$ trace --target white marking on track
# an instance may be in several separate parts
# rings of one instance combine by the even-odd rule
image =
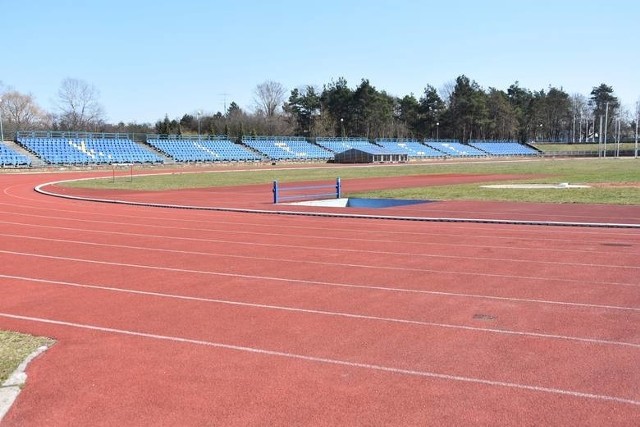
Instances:
[[[337,317],[393,323],[451,329],[455,329],[467,331],[539,338],[565,340],[591,344],[624,346],[636,348],[640,348],[640,344],[600,339],[520,331],[512,331],[503,329],[483,328],[461,325],[403,319],[368,315],[354,313],[340,312],[263,304],[238,301],[173,294],[96,285],[92,285],[11,275],[0,274],[0,278],[78,288],[164,298],[181,300],[203,302],[235,306],[256,308]]]
[[[43,318],[33,317],[0,312],[0,316],[16,320],[35,322],[122,335],[139,337],[172,342],[204,346],[221,349],[268,356],[299,360],[314,363],[341,366],[352,368],[363,369],[394,374],[458,382],[471,383],[489,386],[506,388],[593,400],[640,406],[640,401],[627,398],[590,393],[571,390],[500,381],[456,375],[427,371],[416,370],[343,360],[319,357],[279,351],[200,340],[104,327]]]
[[[377,265],[367,264],[341,263],[336,261],[328,262],[309,259],[288,259],[281,257],[271,257],[242,255],[227,253],[203,252],[171,249],[167,248],[147,247],[117,244],[100,243],[96,242],[52,238],[4,233],[0,233],[0,236],[11,237],[28,240],[37,240],[50,242],[65,243],[102,247],[138,250],[204,256],[262,260],[267,261],[286,262],[322,265],[391,270],[426,272],[432,272],[436,270],[402,266]],[[352,250],[350,252],[406,256],[442,259],[467,260],[471,258],[475,260],[529,264],[536,264],[564,266],[595,267],[601,267],[621,269],[640,269],[640,266],[634,266],[607,264],[541,261],[524,259],[502,258],[495,258],[476,256],[471,257],[467,256],[444,255],[438,254],[413,254],[384,251]],[[272,247],[276,246],[288,248],[294,248],[289,245],[277,245],[267,244],[263,246]],[[454,272],[458,274],[475,274],[471,272]],[[308,247],[307,249],[317,250],[317,248]],[[342,251],[337,248],[331,251]],[[296,246],[297,250],[304,247]],[[236,243],[230,241],[226,243]]]
[[[229,227],[218,229],[186,227],[182,227],[154,224],[148,224],[149,219],[167,222],[168,220],[181,222],[210,224],[210,221],[202,221],[198,220],[139,216],[125,216],[124,217],[144,221],[139,223],[109,221],[80,218],[53,217],[49,215],[37,215],[30,213],[20,213],[24,216],[57,220],[63,220],[106,225],[117,225],[147,227],[166,229],[197,231],[206,231],[210,232],[221,231],[229,232]],[[274,236],[291,236],[291,228],[306,230],[328,231],[326,227],[296,226],[290,223],[301,218],[295,217],[288,219],[286,226],[282,226],[279,221],[271,221],[269,226],[273,228],[283,227],[287,228],[287,233],[271,233],[247,231],[241,229],[244,225],[251,226],[264,227],[265,223],[257,223],[216,221],[216,224],[227,224],[234,227],[234,233],[239,234]],[[460,238],[469,235],[469,231],[476,229],[470,225],[465,228],[461,227],[463,234],[435,232],[412,232],[398,231],[396,227],[407,224],[394,224],[394,230],[378,231],[371,231],[370,227],[360,228],[358,233],[366,233],[374,235],[384,234],[397,235],[410,235],[448,237]],[[495,234],[487,235],[473,234],[474,238],[479,239],[507,240],[511,241],[515,240],[541,242],[556,242],[567,243],[566,235],[571,234],[571,230],[563,230],[562,233],[566,238],[539,238],[539,230],[534,238],[521,236],[529,230],[518,230],[517,232],[520,236],[499,236]],[[350,240],[387,243],[397,241],[386,239],[366,239],[353,236],[354,228],[345,228],[331,227],[331,230],[341,233],[346,232],[351,233],[349,238],[319,235],[316,233],[310,237],[318,239],[341,240]],[[604,235],[610,235],[620,237],[637,236],[637,233],[629,233],[606,231],[599,233],[582,229],[582,233],[575,231],[576,236],[575,241],[583,244],[585,234],[593,234],[600,238]],[[409,241],[403,240],[404,243],[421,244],[429,244],[429,242],[419,241]],[[477,247],[481,245],[467,245]],[[124,215],[112,215],[108,216],[122,216]],[[594,252],[592,251],[580,251],[584,252]]]
[[[158,238],[173,240],[182,240],[203,242],[245,244],[272,247],[285,247],[318,250],[318,246],[265,243],[251,241],[247,242],[236,240],[201,238],[153,234],[124,232],[88,228],[66,227],[0,220],[0,223],[28,227],[64,230],[76,232],[80,231],[89,233],[112,234],[135,237]],[[412,241],[400,240],[405,245],[413,244],[423,246],[448,247],[460,247],[476,249],[482,249],[515,250],[528,253],[535,251],[588,254],[593,254],[597,250],[582,250],[578,249],[519,247],[481,244],[466,244],[446,242]],[[229,232],[229,229],[190,228],[158,226],[146,224],[118,223],[103,221],[90,221],[105,225],[146,226],[158,228],[208,232]],[[397,243],[400,241],[392,240],[346,238],[323,236],[310,236],[309,238],[325,240],[373,243]],[[231,231],[231,233],[257,236],[284,237],[291,238],[291,234],[272,233],[241,231]],[[335,251],[352,252],[364,252],[360,249],[353,249],[338,247],[334,244],[331,249]],[[460,237],[456,235],[450,235],[430,233],[405,233],[429,236],[435,235],[449,237]],[[610,254],[631,255],[628,251],[606,251]],[[246,225],[256,226],[256,224],[241,223],[237,224],[228,223],[234,226],[239,227]],[[392,253],[397,254],[401,252],[368,251],[372,253]],[[420,253],[405,252],[405,253],[420,256]],[[313,227],[296,227],[315,230]],[[69,220],[85,222],[85,220],[75,219]],[[392,232],[384,231],[384,233],[393,234]],[[599,242],[592,242],[595,246]],[[480,238],[487,236],[476,236]]]
[[[0,252],[11,255],[76,262],[123,267],[175,272],[247,279],[251,280],[270,281],[307,285],[314,285],[355,289],[410,293],[450,297],[471,298],[501,301],[556,305],[562,306],[632,311],[640,311],[640,308],[557,301],[480,295],[423,290],[392,287],[361,285],[348,284],[335,282],[327,282],[266,276],[250,275],[234,273],[227,273],[188,269],[115,262],[91,260],[75,258],[0,250]],[[583,282],[576,279],[576,282]]]

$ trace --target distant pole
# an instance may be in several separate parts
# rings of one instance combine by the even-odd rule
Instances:
[[[603,117],[601,114],[599,117],[599,128],[598,133],[599,131],[598,140],[598,152],[599,156],[597,157],[602,157],[602,133],[603,121]],[[595,127],[595,117],[594,119],[594,129]]]
[[[640,108],[639,106],[637,113],[636,121],[635,134],[635,152],[634,157],[637,158],[638,158],[638,121],[640,121]]]
[[[575,145],[576,142],[576,120],[577,118],[575,114],[574,115],[573,121],[572,136],[572,140]]]
[[[0,142],[4,142],[4,138],[2,122],[2,100],[0,97]]]
[[[607,142],[608,122],[608,114],[609,104],[607,101],[606,106],[605,112],[604,131],[604,143],[603,141],[604,147],[604,156],[606,159],[607,153]]]
[[[617,119],[617,129],[616,148],[616,157],[619,157],[620,152],[621,132],[621,119],[619,116]]]
[[[436,140],[439,140],[439,122],[436,122]]]
[[[197,113],[198,129],[198,140],[200,140],[201,130],[201,119],[202,111],[199,110]]]

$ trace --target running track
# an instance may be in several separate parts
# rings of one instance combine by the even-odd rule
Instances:
[[[45,196],[32,191],[36,184],[65,178],[59,174],[1,174],[0,183],[0,328],[53,337],[58,343],[30,365],[27,386],[3,421],[3,426],[130,425],[637,425],[640,409],[640,234],[637,229],[558,227],[444,223],[272,215],[169,209],[76,201]],[[616,217],[616,209],[582,209],[555,213],[562,217]],[[627,219],[639,218],[637,206],[618,211]],[[224,205],[232,200],[219,190],[207,193]],[[526,212],[513,208],[520,215],[542,216],[539,205]],[[429,204],[423,209],[450,209],[445,205]],[[149,194],[126,196],[149,201]],[[177,201],[178,194],[155,195]]]

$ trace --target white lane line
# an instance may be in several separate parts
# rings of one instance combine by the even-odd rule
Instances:
[[[468,271],[442,270],[431,268],[396,267],[381,265],[369,266],[371,265],[352,264],[324,263],[317,261],[308,261],[286,260],[297,264],[303,263],[328,265],[333,266],[382,270],[390,270],[411,271],[423,273],[454,275],[477,277],[486,277],[498,279],[527,280],[532,280],[545,282],[552,281],[557,282],[587,284],[615,286],[636,287],[640,287],[640,284],[635,283],[613,282],[579,279],[573,279],[554,277],[528,276],[520,276],[511,274],[487,273]],[[4,253],[47,258],[47,257],[67,260],[109,264],[111,262],[105,261],[97,261],[78,258],[58,257],[52,255],[48,255],[32,253],[26,253],[0,250],[0,253]],[[268,258],[256,257],[247,257],[251,259],[263,260]],[[281,258],[273,258],[272,261],[281,261]],[[237,258],[243,258],[243,255],[236,255]]]
[[[318,357],[286,352],[200,340],[155,334],[76,323],[0,312],[0,317],[13,319],[95,331],[147,338],[158,340],[205,346],[222,349],[269,356],[300,360],[310,362],[370,370],[395,374],[469,383],[537,392],[593,400],[640,406],[640,401],[627,398],[589,393],[562,389],[492,380],[433,372],[407,369],[335,359]]]
[[[617,341],[561,335],[488,328],[483,328],[468,326],[404,319],[340,312],[263,304],[238,301],[173,294],[96,285],[92,285],[70,282],[0,274],[0,278],[62,286],[138,295],[190,301],[213,303],[234,306],[255,308],[337,317],[393,323],[441,328],[497,334],[572,341],[591,344],[623,346],[635,348],[640,348],[640,344]]]
[[[353,289],[409,293],[450,297],[470,298],[503,301],[554,305],[572,307],[619,310],[640,312],[640,308],[582,303],[520,298],[491,296],[473,294],[469,294],[391,287],[349,284],[336,282],[328,282],[265,276],[217,272],[198,270],[125,263],[91,260],[75,258],[0,250],[0,253],[19,256],[77,262],[92,264],[162,271],[236,278],[264,281],[271,281],[291,284],[312,285]]]
[[[129,227],[133,226],[140,227],[150,227],[157,229],[214,232],[230,232],[229,228],[218,229],[187,227],[183,227],[144,223],[137,223],[135,224],[123,222],[94,220],[82,218],[53,218],[50,216],[25,213],[20,215],[59,221],[71,221],[102,225],[120,225]],[[379,243],[395,243],[399,241],[395,240],[385,239],[370,239],[355,237],[353,228],[349,229],[339,229],[331,227],[333,231],[349,232],[349,238],[312,234],[305,237],[323,240],[352,241],[359,241]],[[513,241],[518,240],[530,242],[557,242],[566,243],[568,239],[537,238],[489,235],[478,235],[474,234],[474,238],[481,238]],[[367,233],[378,235],[382,233],[395,235],[396,234],[403,235],[407,234],[428,237],[436,236],[439,237],[452,237],[457,238],[468,237],[469,229],[464,234],[440,233],[411,233],[391,231],[373,232],[363,229],[358,229],[358,233]],[[271,236],[286,236],[291,237],[291,233],[273,233],[246,231],[241,229],[241,225],[248,225],[261,227],[265,228],[265,224],[254,224],[236,223],[228,222],[233,228],[232,233],[237,234]],[[312,227],[291,227],[287,226],[287,228],[296,228],[314,230],[320,230],[326,233],[326,228]],[[416,241],[400,240],[404,243],[419,244],[430,244],[424,240]],[[585,244],[583,236],[577,236],[575,242],[581,244]],[[599,241],[589,241],[590,244],[597,244]],[[157,219],[166,223],[167,219]],[[635,236],[638,234],[629,234],[624,236]],[[467,245],[473,247],[480,247],[477,245]],[[271,223],[269,227],[275,228]],[[619,237],[621,234],[613,234]],[[593,251],[581,251],[584,252],[595,252]]]
[[[120,235],[130,237],[157,238],[168,240],[180,240],[213,243],[218,243],[272,247],[281,247],[301,249],[318,250],[318,246],[266,243],[251,241],[245,241],[177,236],[113,231],[89,228],[66,227],[6,221],[0,220],[0,223],[24,227],[39,228],[77,232],[112,235]],[[449,247],[459,247],[475,249],[491,249],[517,251],[529,253],[537,251],[565,253],[588,254],[600,253],[593,250],[583,250],[555,248],[551,250],[547,248],[536,248],[490,245],[465,244],[422,241],[418,242],[402,241],[403,245],[416,244],[422,246]],[[334,251],[347,252],[361,252],[381,254],[406,254],[414,256],[429,256],[421,253],[407,252],[376,251],[345,248],[334,245],[330,248]],[[386,240],[348,239],[336,237],[317,236],[318,238],[353,242],[392,243],[399,243],[398,241]],[[287,235],[283,234],[251,232],[244,231],[240,233],[261,236],[278,237],[285,236],[290,238],[291,234]],[[611,255],[617,255],[634,256],[628,251],[611,251],[606,252]],[[229,230],[198,229],[207,232],[229,232]]]
[[[227,253],[205,252],[170,249],[166,248],[150,247],[82,241],[66,239],[3,233],[0,236],[16,238],[23,240],[37,240],[49,242],[66,243],[100,247],[125,249],[204,256],[259,260],[285,262],[335,266],[389,270],[413,271],[422,272],[432,272],[436,270],[411,267],[365,264],[343,263],[335,261],[329,262],[306,259],[288,259],[281,257],[273,257],[242,255]],[[483,256],[463,256],[432,254],[411,254],[392,252],[381,252],[386,255],[411,256],[424,258],[466,260],[475,260],[529,264],[537,264],[557,266],[602,267],[618,269],[636,269],[640,270],[640,266],[586,263],[542,261],[523,259],[482,257]],[[354,252],[363,253],[377,253],[379,252],[363,250]],[[454,272],[458,274],[475,274],[471,272]],[[280,245],[279,247],[292,248],[288,245]],[[340,251],[339,247],[331,251]],[[265,245],[271,247],[275,245]]]

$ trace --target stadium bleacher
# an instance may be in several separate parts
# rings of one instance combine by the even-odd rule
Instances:
[[[380,147],[370,142],[366,138],[350,137],[318,137],[316,140],[316,144],[334,153],[339,153],[354,148],[368,150],[366,149],[373,150]]]
[[[205,136],[201,137],[191,136],[159,135],[147,135],[147,144],[160,151],[168,156],[177,162],[207,162],[224,161],[228,162],[235,161],[257,161],[262,160],[262,157],[239,145],[234,143],[225,136]]]
[[[518,156],[539,155],[538,151],[530,147],[515,141],[482,140],[470,140],[469,144],[474,147],[487,153],[493,156]]]
[[[10,166],[14,167],[25,166],[31,166],[31,159],[24,155],[17,152],[9,147],[5,146],[3,142],[0,142],[0,167],[5,167]]]
[[[486,157],[488,154],[472,146],[460,142],[456,140],[433,140],[427,139],[423,143],[449,156],[458,157]]]
[[[375,143],[380,146],[401,153],[406,153],[409,158],[417,159],[430,158],[435,158],[444,157],[445,154],[431,147],[425,145],[416,140],[404,139],[390,139],[376,139]]]
[[[79,165],[125,163],[162,163],[164,159],[150,151],[146,150],[123,134],[89,134],[25,132],[18,132],[16,139],[19,144],[43,160],[47,164],[58,164]]]
[[[269,159],[274,161],[285,160],[327,160],[333,158],[333,153],[325,148],[313,144],[309,142],[303,137],[287,137],[265,136],[259,136],[257,137],[242,137],[242,143],[250,148],[259,152]]]

